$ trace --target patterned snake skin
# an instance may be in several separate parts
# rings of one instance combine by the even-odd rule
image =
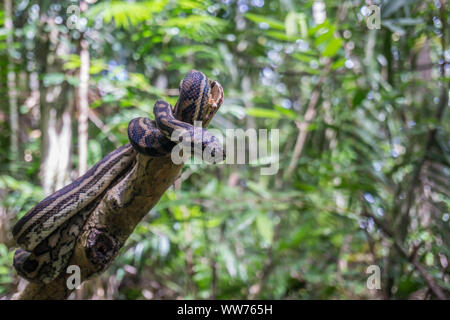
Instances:
[[[159,99],[155,104],[154,109],[155,121],[145,118],[137,118],[130,121],[128,128],[128,135],[130,143],[118,148],[109,154],[83,175],[68,185],[49,196],[39,203],[17,222],[13,229],[13,235],[20,248],[16,252],[14,258],[14,266],[21,276],[31,281],[48,283],[64,271],[73,252],[73,248],[86,220],[108,190],[133,166],[137,152],[153,157],[167,156],[178,142],[188,142],[193,146],[199,146],[202,151],[207,150],[214,156],[221,160],[225,158],[224,151],[218,139],[205,129],[223,102],[223,89],[217,81],[211,81],[201,72],[192,69],[180,83],[180,95],[174,109],[166,102]],[[193,123],[201,119],[202,128],[194,128]],[[175,131],[179,131],[183,134],[173,137]]]

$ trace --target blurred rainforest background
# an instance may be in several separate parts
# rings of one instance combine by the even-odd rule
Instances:
[[[445,0],[338,1],[320,0],[236,0],[74,1],[1,0],[0,17],[0,297],[9,298],[21,281],[11,264],[16,246],[10,233],[14,223],[45,196],[66,185],[127,140],[127,123],[136,116],[153,117],[152,106],[160,97],[174,104],[177,99],[179,82],[190,69],[197,69],[223,84],[226,99],[210,127],[221,130],[237,128],[279,129],[279,171],[273,175],[260,175],[263,164],[217,165],[186,164],[181,177],[137,227],[112,265],[104,274],[87,282],[69,298],[76,299],[269,299],[448,299],[450,290],[449,131],[449,7]],[[366,284],[380,267],[380,290]]]

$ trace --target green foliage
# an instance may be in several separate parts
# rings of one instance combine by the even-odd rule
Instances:
[[[110,24],[113,20],[117,28],[129,28],[152,19],[153,15],[161,11],[167,3],[169,1],[162,0],[160,1],[130,2],[116,1],[103,1],[96,4],[90,8],[86,16],[91,19],[101,17],[105,24]]]
[[[42,200],[42,191],[40,187],[26,181],[22,180],[18,180],[11,176],[7,175],[0,175],[0,189],[7,190],[9,191],[7,195],[1,200],[1,205],[18,214],[18,217],[20,217],[26,213],[30,209],[34,206],[36,202]]]
[[[39,103],[32,105],[31,74],[39,75],[41,98],[79,86],[79,35],[88,40],[90,51],[90,108],[105,126],[89,122],[88,165],[92,166],[115,147],[127,142],[127,124],[134,116],[152,117],[153,102],[160,97],[175,105],[179,81],[189,69],[198,69],[223,84],[226,100],[210,126],[220,130],[236,128],[279,129],[280,170],[273,176],[261,175],[262,161],[254,164],[206,166],[187,162],[179,185],[168,190],[156,206],[137,227],[111,268],[101,276],[101,282],[86,284],[87,289],[99,285],[110,296],[99,296],[86,289],[85,298],[158,299],[171,298],[270,299],[385,299],[436,298],[427,280],[412,262],[419,263],[431,279],[448,295],[450,250],[449,195],[450,168],[448,105],[448,63],[449,23],[448,10],[443,12],[435,3],[402,0],[373,2],[381,7],[381,29],[368,30],[365,1],[324,1],[325,15],[319,19],[317,1],[121,1],[96,1],[80,16],[87,19],[85,30],[66,28],[66,8],[73,2],[60,0],[59,5],[44,5],[36,12],[37,1],[15,1],[14,71],[23,78],[17,85],[19,90],[21,161],[11,161],[10,146],[9,103],[0,99],[0,196],[2,208],[12,214],[11,225],[42,198],[39,173],[43,143]],[[11,266],[13,244],[0,244],[0,295],[7,294],[18,280]],[[6,49],[0,51],[0,96],[8,97],[7,66],[11,65]],[[378,265],[382,273],[382,290],[367,290],[367,266]],[[73,169],[76,173],[77,115],[73,111]],[[3,26],[0,30],[0,48],[6,48],[6,32]],[[398,250],[398,244],[415,256],[404,257]],[[58,47],[69,46],[68,54],[56,55]],[[42,53],[43,39],[49,39],[48,53]],[[53,21],[45,25],[36,17],[44,15]],[[56,16],[61,16],[64,23],[53,23]],[[6,17],[1,8],[0,22]]]
[[[0,242],[0,294],[3,295],[7,293],[7,291],[11,289],[11,284],[13,279],[11,273],[11,267],[13,260],[13,253],[12,251],[8,251],[8,247],[4,244]]]

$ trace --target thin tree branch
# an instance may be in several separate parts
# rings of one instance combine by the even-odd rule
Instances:
[[[277,223],[279,224],[275,225],[272,243],[267,250],[267,257],[264,263],[259,279],[256,284],[252,285],[249,289],[248,298],[250,299],[254,299],[259,296],[264,287],[266,282],[275,266],[275,261],[273,256],[274,246],[277,242],[279,238],[281,226],[281,223]]]
[[[110,133],[110,127],[103,123],[103,122],[92,109],[88,109],[88,117],[91,122],[98,128],[102,131],[102,133],[106,135],[109,141],[110,140],[116,147],[120,147],[120,143],[114,135]]]
[[[307,129],[310,123],[312,122],[316,115],[316,108],[319,101],[321,89],[324,82],[328,73],[331,63],[328,63],[313,90],[304,118],[303,122],[295,121],[296,125],[299,131],[293,153],[289,166],[286,172],[286,176],[290,176],[296,167],[296,166],[304,148],[308,132]]]
[[[404,219],[409,217],[410,211],[414,201],[414,192],[420,182],[420,176],[423,166],[425,163],[435,140],[437,130],[437,126],[436,126],[429,130],[426,144],[424,152],[413,173],[412,182],[407,194],[407,202],[406,209],[397,217],[396,223],[400,223]],[[448,104],[449,99],[448,94],[448,86],[445,80],[445,65],[443,62],[440,69],[441,83],[441,91],[439,100],[439,104],[435,113],[435,118],[438,124],[440,123],[445,111],[445,109]],[[445,33],[446,29],[445,10],[445,0],[441,0],[441,20],[443,24],[441,40],[442,52],[442,61],[445,61],[445,56],[446,44],[445,40],[446,36]]]

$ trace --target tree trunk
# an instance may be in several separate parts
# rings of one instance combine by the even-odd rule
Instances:
[[[14,33],[14,29],[12,17],[13,15],[12,5],[12,0],[5,0],[4,4],[5,12],[5,21],[4,23],[6,31],[6,39],[8,51],[8,64],[7,81],[9,105],[9,120],[11,133],[10,140],[11,161],[16,161],[18,158],[18,153],[19,145],[18,141],[19,119],[17,101],[16,78],[14,58],[14,41],[13,37]]]
[[[89,59],[88,41],[83,38],[80,42],[80,66],[79,77],[80,81],[78,89],[78,164],[78,172],[79,176],[83,175],[87,171],[88,135],[88,124],[89,104],[88,99],[89,77]]]
[[[41,89],[40,104],[42,142],[41,146],[42,162],[40,175],[44,193],[47,195],[62,187],[70,181],[70,173],[72,134],[73,89],[65,80],[55,83],[46,83],[43,79],[39,79],[39,86]],[[39,68],[39,74],[63,74],[62,62],[59,56],[69,53],[69,49],[64,41],[58,41],[58,32],[56,27],[52,27],[50,33],[45,34],[41,28],[41,33],[45,36],[38,42],[37,49],[37,60]],[[46,23],[52,26],[55,24],[52,18],[43,15],[41,18],[45,26]],[[46,63],[51,60],[53,63]]]

